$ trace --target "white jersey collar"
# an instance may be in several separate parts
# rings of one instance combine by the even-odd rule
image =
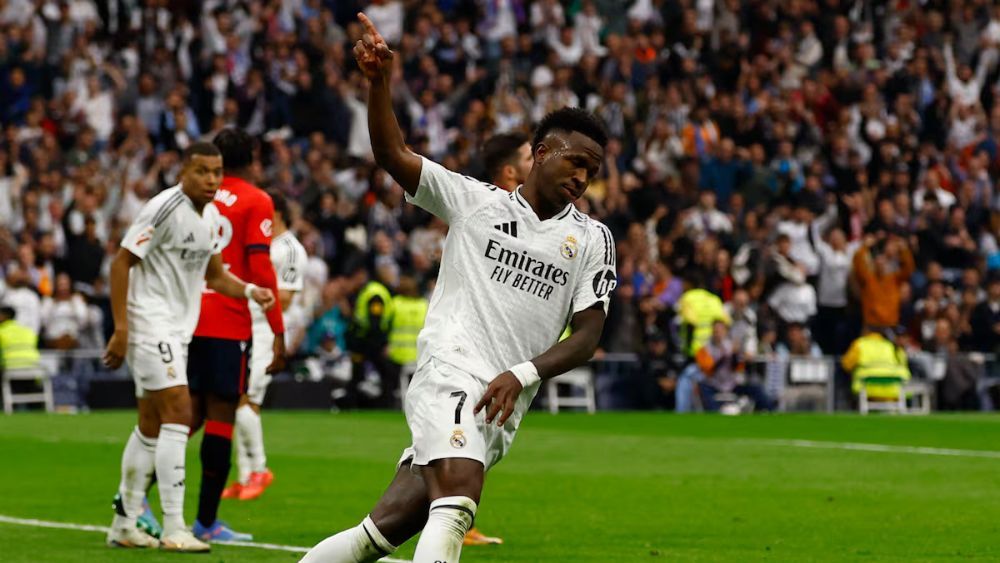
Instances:
[[[540,222],[544,222],[538,218],[537,214],[521,194],[521,189],[524,185],[522,184],[516,187],[514,191],[514,199],[519,204],[537,220]],[[553,220],[561,220],[569,216],[571,211],[576,208],[573,203],[568,203],[564,209],[546,221]]]

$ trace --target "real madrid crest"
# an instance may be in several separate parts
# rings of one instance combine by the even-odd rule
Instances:
[[[176,378],[176,374],[174,369],[172,366],[168,366],[167,369],[166,373],[168,378],[170,379],[174,379]]]
[[[455,429],[450,439],[450,442],[453,448],[460,449],[465,447],[467,441],[462,430],[460,429]]]
[[[561,243],[560,252],[564,258],[570,260],[574,259],[578,252],[577,240],[572,235],[568,235],[565,240]]]

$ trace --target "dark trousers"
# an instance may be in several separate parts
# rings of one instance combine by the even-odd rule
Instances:
[[[752,384],[744,384],[736,386],[733,390],[733,394],[750,397],[754,402],[756,410],[765,410],[769,411],[773,409],[772,402],[760,385]],[[703,409],[709,412],[717,412],[721,405],[716,401],[715,397],[719,390],[705,382],[699,382],[699,388]]]
[[[815,341],[825,354],[836,355],[843,355],[847,350],[851,341],[850,334],[850,321],[847,315],[847,307],[833,307],[819,306],[811,328]]]

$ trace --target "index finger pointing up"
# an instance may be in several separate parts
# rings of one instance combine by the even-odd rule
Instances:
[[[358,12],[358,17],[359,19],[366,29],[366,31],[374,37],[377,41],[381,41],[382,38],[372,21],[362,12]]]

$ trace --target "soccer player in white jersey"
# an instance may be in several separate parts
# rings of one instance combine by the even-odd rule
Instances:
[[[209,545],[195,538],[185,525],[182,514],[185,488],[185,452],[191,421],[191,405],[187,384],[187,348],[199,316],[202,285],[229,296],[252,299],[266,309],[274,304],[274,295],[268,290],[244,283],[226,271],[217,252],[216,227],[218,212],[212,202],[222,177],[222,157],[214,144],[198,142],[185,151],[180,184],[162,192],[145,204],[125,235],[110,268],[111,307],[116,328],[104,355],[104,363],[113,370],[126,361],[135,381],[138,404],[138,424],[130,435],[123,454],[119,492],[121,501],[106,540],[109,545],[123,547],[156,547],[176,551],[209,551]],[[159,541],[135,527],[154,470],[159,483],[164,522],[163,536]]]
[[[250,373],[247,393],[241,397],[235,420],[238,480],[223,491],[222,498],[237,498],[241,500],[250,500],[260,496],[273,480],[273,474],[267,466],[260,411],[271,376],[267,371],[273,360],[273,340],[275,336],[263,311],[256,304],[251,304],[253,344],[250,362]],[[273,234],[270,250],[270,258],[277,276],[278,297],[284,317],[286,349],[290,349],[304,316],[298,295],[303,289],[308,257],[304,248],[288,227],[291,221],[289,208],[284,195],[276,191],[268,191],[274,205]]]
[[[511,193],[450,171],[411,152],[406,146],[392,110],[390,87],[393,54],[370,20],[358,14],[366,30],[353,51],[369,82],[369,128],[376,161],[406,190],[408,200],[448,222],[449,228],[438,280],[418,343],[418,363],[403,404],[413,443],[400,457],[395,477],[370,514],[357,526],[324,540],[303,557],[306,562],[345,563],[376,561],[419,532],[414,563],[458,563],[464,535],[475,518],[486,471],[508,452],[517,429],[542,381],[567,371],[591,359],[603,328],[610,293],[616,283],[614,242],[607,228],[577,211],[573,202],[583,195],[602,162],[606,135],[600,121],[581,109],[567,108],[551,113],[539,124],[532,143],[534,163],[523,185]],[[573,334],[558,341],[568,321]]]

